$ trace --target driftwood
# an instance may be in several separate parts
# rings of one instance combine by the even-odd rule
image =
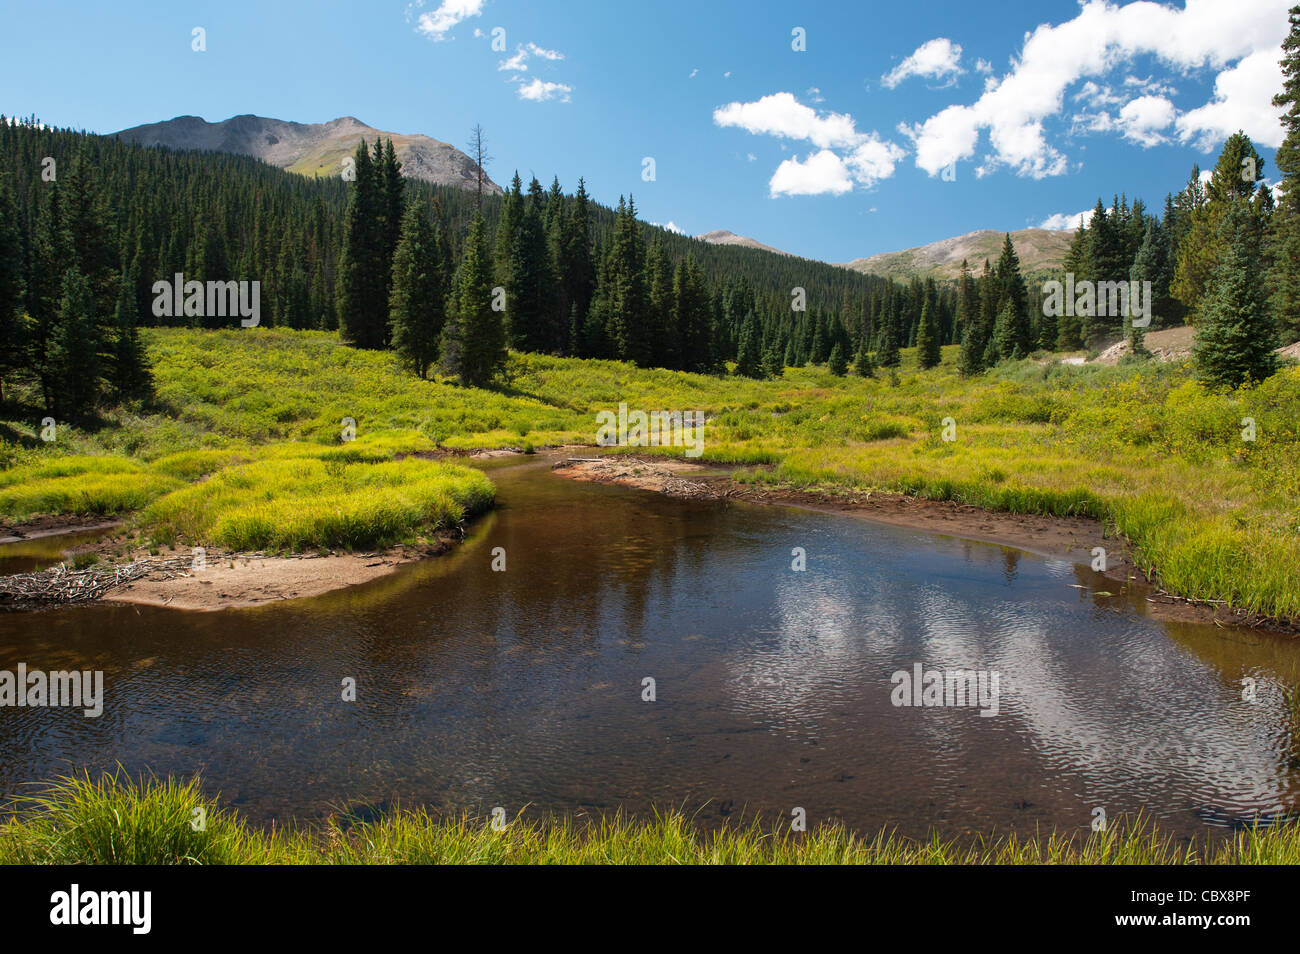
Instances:
[[[160,560],[141,560],[124,564],[107,563],[74,570],[64,563],[38,571],[0,577],[0,603],[49,604],[67,604],[98,599],[111,589],[154,573],[162,573],[165,579],[188,575],[193,563],[191,557]]]

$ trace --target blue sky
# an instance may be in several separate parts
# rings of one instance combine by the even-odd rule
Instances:
[[[1240,126],[1255,139],[1273,179],[1272,155],[1282,133],[1269,99],[1281,86],[1277,47],[1286,33],[1288,0],[1191,0],[1185,3],[967,2],[845,3],[475,0],[171,3],[7,2],[0,19],[0,110],[101,133],[190,113],[215,122],[243,112],[312,123],[350,114],[377,128],[430,135],[463,148],[473,123],[482,123],[489,139],[491,177],[504,184],[516,169],[572,189],[581,174],[596,199],[609,204],[632,192],[643,217],[694,234],[722,227],[807,257],[836,261],[907,247],[981,228],[1012,229],[1064,219],[1123,189],[1156,204],[1185,181],[1192,164],[1210,165],[1224,136]],[[206,31],[206,51],[192,50],[193,28]],[[646,156],[654,159],[654,181],[643,180]]]

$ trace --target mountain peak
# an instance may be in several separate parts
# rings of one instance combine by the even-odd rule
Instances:
[[[342,168],[343,161],[353,153],[361,138],[391,138],[405,177],[472,190],[476,187],[477,168],[469,157],[451,145],[424,135],[392,133],[377,129],[352,116],[343,116],[324,123],[307,124],[243,114],[212,124],[200,117],[187,115],[160,122],[132,127],[115,134],[125,141],[151,146],[233,153],[252,156],[277,167],[309,176],[336,175]],[[490,194],[501,194],[501,188],[485,177],[484,189]]]

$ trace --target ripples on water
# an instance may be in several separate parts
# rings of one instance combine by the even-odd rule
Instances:
[[[1140,810],[1187,837],[1285,816],[1297,808],[1296,684],[1300,679],[1300,647],[1259,634],[1150,620],[1140,594],[1100,596],[1116,586],[1086,568],[1004,548],[793,509],[663,499],[650,493],[560,480],[540,461],[491,468],[501,505],[458,551],[379,581],[316,599],[210,614],[108,605],[0,616],[0,667],[104,668],[106,712],[96,721],[67,710],[0,709],[0,790],[82,767],[192,774],[254,820],[316,819],[341,806],[423,805],[446,811],[582,812],[681,807],[708,822],[739,813],[788,816],[795,806],[869,832],[888,826],[913,835],[1087,827],[1098,805],[1112,818]],[[890,675],[917,663],[929,669],[997,670],[1002,681],[998,716],[983,719],[974,708],[895,708]],[[490,572],[491,549],[506,547],[508,571]],[[339,701],[343,678],[357,679],[357,702]],[[807,571],[791,571],[792,547],[807,550]],[[657,702],[642,702],[642,678],[656,680]],[[1257,681],[1257,702],[1242,701],[1241,679]]]

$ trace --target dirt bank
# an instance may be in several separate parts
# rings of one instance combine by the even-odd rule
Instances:
[[[697,464],[677,459],[610,455],[597,458],[573,456],[560,459],[553,468],[555,474],[569,479],[618,484],[686,498],[739,500],[786,505],[849,515],[889,525],[933,532],[1006,546],[1045,556],[1091,565],[1095,546],[1106,549],[1107,569],[1104,575],[1122,585],[1132,584],[1148,590],[1145,597],[1151,615],[1157,619],[1251,626],[1291,635],[1300,631],[1293,623],[1259,618],[1217,605],[1186,600],[1151,584],[1133,562],[1125,539],[1106,535],[1100,521],[1081,517],[1063,517],[991,511],[964,504],[876,492],[839,495],[785,488],[756,487],[733,480],[730,467]]]
[[[368,582],[388,574],[402,566],[440,553],[451,547],[450,539],[436,545],[400,546],[370,553],[311,554],[287,556],[268,556],[261,554],[207,553],[204,567],[177,572],[163,569],[107,591],[102,599],[113,602],[170,607],[176,609],[208,611],[251,606],[316,595]]]
[[[33,572],[0,578],[0,602],[19,607],[63,604],[91,599],[201,611],[251,606],[316,595],[374,580],[412,562],[441,554],[460,540],[459,532],[443,531],[426,542],[358,553],[339,552],[284,555],[232,552],[206,547],[201,566],[195,566],[194,551],[187,547],[164,548],[155,552],[137,545],[131,534],[111,532],[115,524],[97,526],[68,521],[60,530],[53,525],[59,521],[42,520],[5,528],[13,542],[97,529],[109,531],[94,541],[70,547],[64,554],[68,562]]]

